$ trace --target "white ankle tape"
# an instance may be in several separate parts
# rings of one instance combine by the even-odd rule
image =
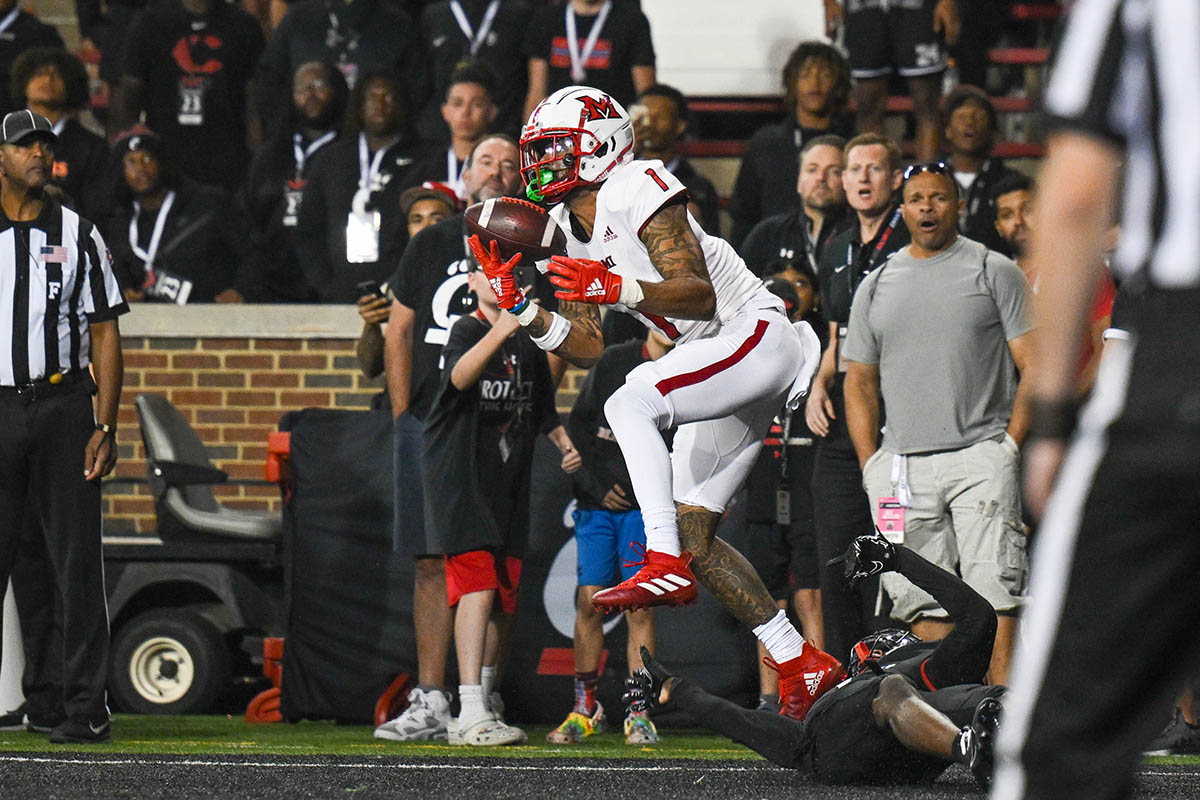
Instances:
[[[550,312],[552,320],[547,332],[540,337],[530,336],[531,340],[540,348],[548,352],[557,349],[566,339],[571,329],[571,324],[569,320],[555,312]]]

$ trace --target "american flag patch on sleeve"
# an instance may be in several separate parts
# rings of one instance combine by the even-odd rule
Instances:
[[[68,259],[68,252],[66,246],[42,246],[40,249],[40,261],[44,263],[66,263]]]

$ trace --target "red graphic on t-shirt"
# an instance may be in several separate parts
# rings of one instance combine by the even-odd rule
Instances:
[[[605,38],[598,38],[595,47],[583,66],[585,70],[607,70],[612,68],[611,58],[613,50],[613,42]],[[556,36],[552,38],[549,59],[550,66],[562,69],[571,69],[571,64],[567,38],[563,36]],[[586,43],[584,39],[578,39],[577,45],[581,54]]]
[[[223,68],[223,64],[216,55],[223,45],[222,39],[212,34],[201,35],[197,34],[192,34],[179,39],[173,49],[172,54],[179,67],[183,72],[193,74],[212,74],[218,72]],[[198,55],[194,57],[198,46],[200,51]]]

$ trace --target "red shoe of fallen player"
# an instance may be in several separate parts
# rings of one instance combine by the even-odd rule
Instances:
[[[679,606],[693,603],[697,597],[696,580],[690,568],[691,554],[686,552],[676,557],[657,551],[641,549],[645,556],[641,562],[626,563],[626,566],[642,565],[640,570],[633,576],[617,585],[596,593],[592,599],[593,606],[601,613],[613,611],[632,610],[658,605]]]
[[[780,713],[802,722],[817,699],[844,679],[845,671],[842,664],[835,658],[808,643],[801,655],[779,664],[768,658],[763,661],[778,672]]]

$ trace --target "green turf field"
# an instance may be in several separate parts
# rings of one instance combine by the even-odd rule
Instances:
[[[86,752],[137,754],[238,754],[242,755],[439,756],[558,757],[730,759],[759,759],[755,753],[718,735],[694,730],[672,730],[663,732],[663,742],[653,747],[626,746],[620,731],[601,734],[577,746],[551,745],[545,741],[548,727],[525,727],[531,743],[521,746],[489,748],[450,746],[443,742],[398,743],[373,739],[371,727],[307,721],[295,724],[249,724],[239,717],[205,716],[139,716],[118,714],[113,717],[113,739],[107,743],[86,746]],[[0,752],[64,752],[64,746],[48,744],[46,736],[24,732],[0,732]]]
[[[480,756],[529,758],[546,757],[677,759],[761,759],[755,753],[720,736],[703,731],[676,729],[664,731],[662,743],[654,746],[633,747],[625,745],[620,731],[601,734],[579,745],[567,746],[545,743],[548,727],[525,727],[531,743],[520,746],[490,748],[450,746],[443,742],[397,743],[374,739],[370,726],[337,725],[333,723],[308,721],[295,724],[249,724],[239,717],[207,716],[140,716],[119,714],[113,718],[113,739],[107,743],[73,748],[49,744],[45,736],[23,732],[0,732],[0,752],[43,752],[64,753],[76,748],[91,753],[194,755],[291,756],[317,755],[353,757],[476,757]],[[1149,757],[1148,764],[1200,766],[1200,756]]]

